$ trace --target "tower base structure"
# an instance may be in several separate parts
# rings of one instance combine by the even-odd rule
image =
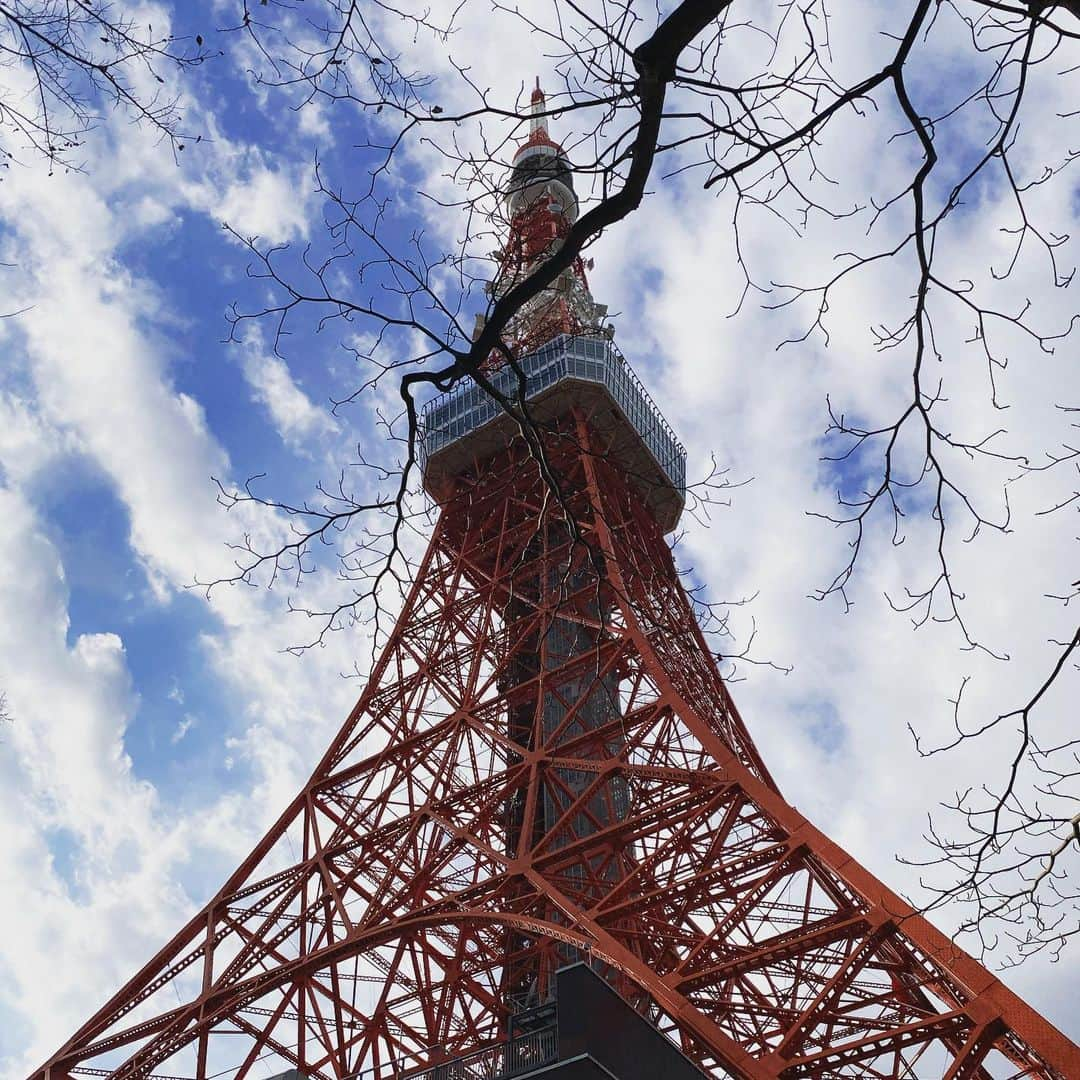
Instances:
[[[407,1080],[568,1080],[705,1080],[705,1074],[587,964],[580,962],[557,970],[554,996],[548,1004],[514,1017],[506,1041],[423,1071]]]

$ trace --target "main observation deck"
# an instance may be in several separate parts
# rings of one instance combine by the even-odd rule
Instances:
[[[564,334],[556,337],[519,361],[526,380],[525,399],[537,424],[553,420],[576,404],[589,407],[590,422],[611,438],[608,454],[617,458],[666,533],[675,527],[685,502],[686,451],[625,359],[610,340],[602,335],[573,336]],[[474,383],[435,397],[422,409],[421,450],[425,489],[439,499],[448,480],[505,445],[514,423],[495,399]],[[517,398],[519,381],[518,372],[506,366],[489,376],[494,386],[507,397]]]

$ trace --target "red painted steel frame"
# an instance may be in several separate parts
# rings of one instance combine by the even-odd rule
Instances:
[[[577,415],[545,440],[564,498],[555,500],[518,444],[464,478],[439,520],[403,611],[361,697],[304,789],[207,906],[34,1074],[34,1078],[259,1075],[294,1067],[310,1077],[394,1076],[495,1041],[505,1032],[511,970],[536,981],[571,952],[589,959],[661,1024],[711,1075],[776,1080],[800,1077],[1080,1077],[1079,1049],[787,804],[763,764],[705,645],[662,535],[624,474],[608,459],[587,416]],[[578,624],[589,649],[523,669],[523,650],[537,651],[556,625]],[[618,704],[598,726],[575,722],[584,700],[614,688]],[[546,829],[528,828],[544,805]]]

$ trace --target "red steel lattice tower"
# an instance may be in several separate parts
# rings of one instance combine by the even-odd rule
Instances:
[[[285,1070],[309,1078],[498,1077],[522,1072],[503,1051],[517,1017],[551,1000],[558,968],[584,961],[707,1075],[757,1080],[805,1077],[1080,1078],[1080,1050],[791,807],[764,766],[703,639],[664,540],[682,511],[685,453],[614,346],[579,260],[514,321],[511,334],[543,446],[542,463],[478,388],[458,389],[430,403],[424,415],[425,483],[442,510],[400,616],[357,704],[302,791],[206,907],[53,1056],[34,1078],[263,1076]],[[516,154],[507,199],[510,231],[494,292],[508,288],[558,244],[578,212],[569,162],[548,133],[543,95],[536,90],[531,135]],[[512,389],[519,376],[492,361],[490,375]]]

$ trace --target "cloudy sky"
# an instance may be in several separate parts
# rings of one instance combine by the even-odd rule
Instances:
[[[300,322],[275,356],[271,327],[251,324],[229,344],[228,308],[265,304],[272,294],[245,275],[251,258],[223,227],[276,244],[326,244],[325,201],[315,193],[314,157],[335,186],[361,181],[383,122],[348,105],[309,104],[251,83],[260,61],[242,36],[212,37],[224,54],[179,84],[190,126],[206,135],[178,156],[121,114],[106,112],[78,171],[53,174],[28,156],[0,178],[0,315],[0,404],[0,683],[12,718],[0,735],[0,1072],[18,1077],[38,1063],[207,898],[296,789],[355,698],[372,649],[367,627],[346,628],[299,657],[286,651],[312,634],[289,601],[323,606],[341,595],[331,572],[293,588],[193,588],[230,572],[233,543],[281,534],[280,516],[220,506],[215,490],[263,473],[267,492],[298,501],[363,455],[394,463],[377,421],[385,390],[335,409],[366,377],[353,356],[373,327]],[[807,307],[773,308],[778,292],[756,294],[732,317],[741,289],[728,198],[704,193],[692,173],[657,186],[642,210],[595,247],[594,294],[617,314],[618,342],[688,447],[691,476],[705,475],[711,455],[738,482],[722,505],[687,522],[678,557],[715,600],[754,598],[732,614],[739,648],[755,628],[751,655],[774,664],[739,664],[734,693],[753,735],[787,797],[890,884],[919,899],[918,873],[895,858],[926,859],[926,815],[960,788],[1000,783],[1014,739],[1012,726],[937,760],[917,757],[908,724],[931,742],[949,738],[954,695],[966,675],[964,721],[972,726],[1028,699],[1054,662],[1052,640],[1072,636],[1075,612],[1051,597],[1076,579],[1076,513],[1039,514],[1076,491],[1075,471],[1049,470],[1010,486],[1011,529],[948,542],[971,633],[1010,661],[968,649],[955,623],[913,624],[887,602],[934,579],[934,533],[924,496],[911,496],[902,546],[875,520],[845,604],[812,597],[847,561],[849,534],[819,517],[872,476],[873,456],[829,464],[826,398],[866,427],[891,422],[910,379],[910,354],[874,350],[874,328],[896,320],[911,293],[911,267],[900,261],[847,283],[832,300],[828,333],[777,349],[807,329]],[[1003,426],[1002,451],[1039,461],[1069,441],[1071,415],[1054,406],[1080,404],[1075,343],[1062,341],[1052,354],[1002,330],[1009,366],[998,382],[1008,413],[993,415],[970,317],[940,322],[950,423],[971,439]],[[800,236],[763,214],[744,220],[741,238],[762,284],[824,281],[837,251],[860,243],[866,224],[811,220]],[[454,60],[472,63],[475,81],[510,93],[548,71],[545,39],[478,6],[453,42]],[[893,129],[885,106],[868,112],[819,149],[822,172],[842,180],[839,205],[868,205],[912,152],[887,141]],[[948,273],[995,288],[988,270],[1010,257],[1008,192],[987,182],[958,216],[943,256]],[[1076,137],[1064,53],[1042,74],[1018,151],[1026,162],[1056,161]],[[464,217],[415,196],[417,186],[446,190],[437,165],[419,146],[391,181],[402,243],[419,226],[438,248],[461,234]],[[1073,1037],[1080,1037],[1076,956],[1040,954],[1003,977]],[[1045,266],[1034,254],[998,292],[1008,307],[1030,297],[1041,324],[1060,329],[1077,310],[1076,289],[1050,289]],[[841,7],[832,24],[837,63],[855,65],[881,44],[874,11]],[[929,101],[971,64],[960,27],[935,43],[921,84]],[[1040,213],[1056,235],[1080,232],[1076,179],[1067,170],[1038,193]],[[142,17],[208,36],[232,14],[227,3],[144,8]],[[1038,736],[1049,746],[1070,736],[1074,672],[1040,705]],[[955,463],[992,516],[1004,509],[1000,481],[1018,472],[1014,462],[976,466]],[[409,43],[418,67],[442,76],[446,103],[456,99],[445,47],[421,34]],[[956,136],[968,154],[981,136],[974,120]],[[1077,260],[1075,240],[1056,249],[1066,272]]]

